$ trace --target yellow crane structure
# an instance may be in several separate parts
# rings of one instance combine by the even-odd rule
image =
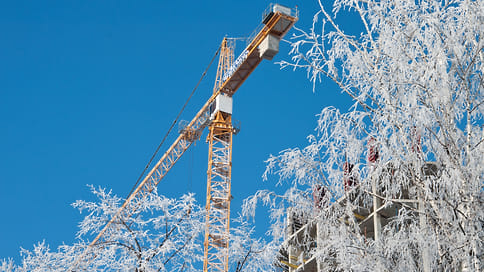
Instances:
[[[231,118],[232,112],[232,97],[238,89],[263,59],[272,59],[274,55],[278,53],[280,40],[291,28],[298,19],[298,11],[278,4],[271,4],[264,14],[261,28],[256,30],[254,38],[249,38],[249,44],[234,61],[234,40],[224,38],[221,46],[216,78],[212,96],[207,101],[191,121],[181,130],[179,135],[159,160],[127,198],[120,208],[93,240],[82,256],[77,259],[73,271],[83,259],[95,258],[94,254],[89,249],[101,242],[104,234],[117,219],[131,217],[139,209],[141,202],[160,182],[193,142],[199,139],[204,129],[208,126],[209,132],[207,139],[209,146],[207,181],[206,216],[203,271],[216,271],[227,272],[229,263],[229,233],[231,185],[232,151],[232,139],[234,132]]]

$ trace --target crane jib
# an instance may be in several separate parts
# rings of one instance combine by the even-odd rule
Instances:
[[[222,80],[223,82],[233,75],[233,74],[239,67],[247,58],[249,52],[246,48],[239,56],[227,71],[224,75]]]

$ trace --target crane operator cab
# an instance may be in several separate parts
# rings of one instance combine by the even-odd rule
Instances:
[[[231,115],[232,113],[232,107],[233,101],[232,97],[229,96],[223,93],[220,93],[216,98],[214,102],[211,104],[209,109],[210,113],[210,120],[213,120],[218,112],[223,112]]]

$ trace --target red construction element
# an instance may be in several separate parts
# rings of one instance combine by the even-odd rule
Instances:
[[[411,141],[411,148],[412,152],[417,153],[421,153],[422,150],[421,145],[421,137],[420,130],[417,129],[416,126],[413,126],[411,133],[412,138]]]
[[[343,170],[344,190],[347,191],[358,184],[358,181],[356,177],[355,178],[355,173],[353,172],[354,166],[355,165],[347,162],[346,161],[343,165]]]
[[[318,184],[313,187],[313,194],[314,208],[319,210],[320,209],[324,207],[327,201],[326,197],[325,199],[326,192],[326,188]]]
[[[370,138],[368,141],[368,145],[369,149],[368,154],[368,160],[370,163],[374,163],[378,160],[379,156],[379,151],[376,140],[374,137],[370,137]]]

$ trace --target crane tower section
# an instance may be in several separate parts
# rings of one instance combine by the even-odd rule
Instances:
[[[233,129],[231,120],[232,108],[232,98],[224,93],[220,93],[211,107],[211,122],[209,128],[209,133],[207,139],[209,143],[209,150],[207,180],[206,218],[204,248],[204,271],[228,271],[228,254],[230,215],[231,181],[231,167],[232,145]],[[233,64],[234,49],[233,44],[229,39],[225,38],[222,43],[214,90],[215,94],[224,81],[224,76]]]
[[[232,141],[234,130],[231,120],[232,110],[232,96],[251,73],[263,59],[271,60],[278,53],[280,40],[297,20],[297,11],[280,5],[271,5],[264,15],[262,28],[252,40],[242,53],[234,61],[234,47],[233,40],[225,38],[222,43],[214,89],[214,94],[219,93],[210,108],[210,117],[209,134],[207,138],[209,145],[209,152],[207,178],[206,221],[204,247],[204,272],[209,271],[227,272],[229,268],[229,238],[231,189]]]

